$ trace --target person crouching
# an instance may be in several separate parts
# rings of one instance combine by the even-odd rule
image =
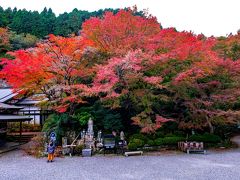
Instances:
[[[54,156],[55,146],[53,142],[54,141],[50,141],[47,148],[48,155],[48,159],[47,162],[53,162]]]

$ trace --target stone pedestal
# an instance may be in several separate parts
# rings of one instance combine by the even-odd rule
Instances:
[[[66,148],[62,148],[62,154],[65,155],[70,153],[70,148],[67,148],[64,146],[67,146],[67,137],[63,137],[62,140],[62,147],[65,147]]]
[[[82,156],[85,157],[91,157],[92,155],[92,149],[83,149],[82,152]]]

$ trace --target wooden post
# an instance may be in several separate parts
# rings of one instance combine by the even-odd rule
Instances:
[[[39,110],[40,123],[41,129],[43,126],[43,114],[42,109]]]
[[[22,137],[22,121],[20,121],[20,131],[19,144],[21,143]]]

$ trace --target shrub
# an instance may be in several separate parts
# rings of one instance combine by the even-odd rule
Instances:
[[[155,134],[157,138],[163,138],[164,137],[164,133],[162,132],[156,132],[156,134]]]
[[[159,138],[155,140],[154,141],[155,145],[159,145],[157,146],[163,145],[163,139],[165,138]]]
[[[182,131],[175,131],[174,134],[175,136],[182,137],[186,137],[186,134]]]
[[[143,147],[145,143],[144,142],[143,140],[139,139],[134,139],[130,140],[130,141],[128,145],[128,149],[130,150],[134,150],[138,148]]]
[[[144,141],[140,139],[134,139],[131,141],[137,145],[137,147],[141,147],[144,146]]]
[[[82,144],[80,145],[76,145],[78,146],[74,147],[74,154],[78,154],[78,155],[82,154],[82,150],[84,147],[84,145]]]
[[[68,121],[69,120],[69,116],[66,114],[51,114],[47,119],[44,124],[43,127],[42,131],[47,133],[48,136],[50,133],[51,132],[55,132],[57,136],[57,144],[61,143],[61,138],[67,130],[66,129],[70,128],[70,126],[68,127],[64,126]]]
[[[82,126],[86,125],[88,122],[89,118],[91,118],[91,114],[87,112],[79,112],[81,113],[76,113],[71,117],[75,120]]]
[[[177,145],[179,141],[183,141],[186,139],[183,137],[174,136],[172,137],[167,137],[163,138],[163,144],[166,145]]]
[[[190,136],[188,140],[191,141],[197,141],[207,143],[217,143],[221,142],[221,138],[219,136],[212,134],[206,133],[202,135],[197,134],[199,135],[194,135]]]
[[[147,142],[147,145],[152,146],[156,145],[155,144],[154,140],[150,140],[150,138]]]
[[[164,137],[164,133],[160,131],[156,132],[157,133],[147,135],[148,139],[152,139],[153,140],[159,138],[163,138]]]
[[[69,119],[68,115],[66,114],[60,114],[62,115],[55,114],[51,114],[46,120],[43,126],[43,127],[42,131],[45,132],[50,132],[57,129],[60,129],[61,124],[62,124]]]
[[[177,136],[171,133],[168,134],[166,134],[165,137],[175,137]]]
[[[176,144],[180,141],[184,141],[185,139],[184,137],[180,137],[175,136],[171,137],[159,138],[155,140],[155,144],[159,146],[162,145],[178,145]]]
[[[208,143],[217,143],[221,142],[221,138],[219,136],[212,134],[207,133],[205,134],[204,135],[205,140],[206,139]]]
[[[147,143],[148,139],[145,135],[141,134],[136,134],[132,135],[129,139],[129,141],[131,141],[135,139],[139,139],[143,141],[145,143]]]
[[[136,150],[137,149],[137,145],[135,143],[131,142],[128,144],[128,149],[131,150]]]
[[[45,139],[43,135],[38,135],[34,137],[33,137],[29,143],[25,144],[22,148],[28,155],[30,155],[34,156],[38,158],[42,156],[43,156],[44,152]]]

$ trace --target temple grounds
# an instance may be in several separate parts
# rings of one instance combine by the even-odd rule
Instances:
[[[127,157],[111,155],[98,155],[91,157],[74,157],[56,158],[53,163],[47,163],[45,158],[36,159],[30,156],[24,155],[22,151],[18,150],[0,155],[0,179],[7,180],[41,180],[55,179],[98,180],[170,180],[174,179],[195,180],[217,179],[220,180],[240,180],[240,163],[239,159],[240,155],[240,151],[236,149],[232,150],[218,152],[214,151],[208,151],[207,155],[199,154],[192,154],[188,155],[180,152],[165,152],[144,154],[143,156],[135,156]]]

